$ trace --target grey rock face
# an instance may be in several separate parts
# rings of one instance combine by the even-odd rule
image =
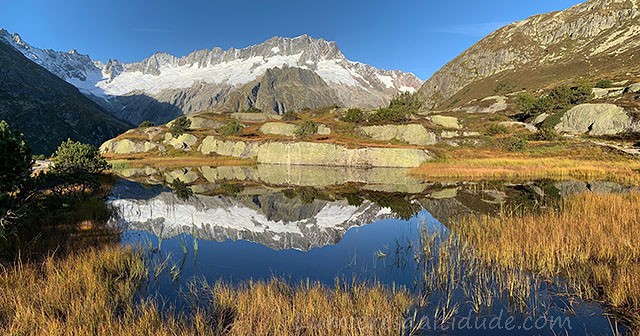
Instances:
[[[341,103],[334,91],[325,82],[322,78],[312,71],[299,68],[268,69],[261,78],[247,84],[222,99],[220,109],[228,111],[241,111],[256,108],[264,112],[282,114],[288,111],[297,111],[307,108],[317,108],[334,105]]]

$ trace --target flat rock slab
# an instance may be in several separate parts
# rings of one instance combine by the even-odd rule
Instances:
[[[148,141],[136,141],[128,139],[116,140],[117,139],[112,139],[107,141],[100,146],[100,151],[103,153],[128,154],[140,153],[152,151],[152,150],[162,148],[158,144]]]
[[[636,93],[640,93],[640,83],[636,83],[628,86],[627,89],[629,92]]]
[[[295,135],[296,125],[292,124],[285,123],[279,122],[267,122],[260,127],[259,131],[264,134],[274,135],[293,136]]]
[[[449,116],[435,115],[430,117],[430,119],[433,124],[447,128],[455,129],[459,129],[463,127],[459,124],[458,118]]]
[[[418,167],[423,163],[433,159],[429,152],[420,149],[408,148],[369,148],[350,149],[343,146],[323,143],[301,142],[273,142],[260,145],[258,149],[257,162],[268,164],[303,165],[334,166],[367,167]]]
[[[260,113],[248,113],[232,113],[231,116],[237,120],[241,122],[257,123],[264,122],[275,119],[279,119],[282,117],[274,114]]]
[[[185,133],[177,137],[173,137],[171,133],[166,133],[164,143],[172,146],[177,149],[188,151],[197,143],[198,139],[197,137],[191,134]]]
[[[361,127],[360,130],[367,136],[375,140],[382,141],[389,141],[393,139],[415,145],[432,145],[437,143],[437,139],[435,133],[429,131],[423,126],[419,124],[411,124],[407,125],[392,125],[370,126]]]

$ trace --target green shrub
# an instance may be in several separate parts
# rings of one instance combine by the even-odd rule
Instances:
[[[526,116],[531,116],[533,108],[536,103],[537,99],[534,95],[528,92],[523,92],[516,95],[515,99],[515,103],[518,110]]]
[[[217,129],[217,131],[220,135],[227,136],[232,136],[240,134],[244,128],[244,126],[234,120],[231,120],[224,125]]]
[[[187,200],[193,196],[193,192],[191,188],[185,183],[178,178],[176,178],[171,182],[170,187],[178,199],[183,200]]]
[[[534,136],[534,139],[540,141],[556,141],[560,139],[560,138],[559,134],[555,131],[555,129],[548,127],[542,127],[537,130],[537,131]]]
[[[560,123],[562,118],[566,112],[568,110],[562,110],[548,116],[540,125],[540,128],[546,128],[551,129],[555,128],[556,125]]]
[[[141,128],[152,127],[156,125],[153,122],[149,121],[144,121],[140,123],[138,127]]]
[[[513,137],[509,142],[509,151],[514,152],[520,152],[525,150],[529,141],[526,138],[522,137]]]
[[[179,136],[183,134],[188,130],[191,125],[191,120],[190,120],[185,116],[181,116],[174,120],[169,129],[170,132],[174,138]]]
[[[388,107],[386,108],[381,108],[369,116],[368,121],[371,123],[402,123],[408,121],[408,113],[401,109],[393,109]]]
[[[52,172],[60,174],[97,174],[110,168],[109,164],[101,155],[98,149],[92,145],[74,141],[69,139],[61,144],[57,149],[53,156],[53,161]]]
[[[416,96],[407,92],[405,92],[398,95],[391,100],[388,107],[379,109],[374,113],[370,115],[368,121],[371,123],[402,123],[408,121],[411,115],[417,112],[422,106],[422,101]]]
[[[365,116],[362,110],[357,108],[351,108],[346,111],[345,115],[340,118],[341,121],[346,122],[359,123],[364,121],[365,120]]]
[[[22,134],[12,131],[7,122],[3,120],[0,123],[0,237],[2,236],[5,225],[5,218],[9,210],[14,203],[13,200],[16,196],[15,192],[21,189],[30,178],[32,165],[33,163],[29,146],[26,143]]]
[[[295,121],[300,119],[300,118],[297,113],[296,113],[292,111],[286,111],[282,116],[282,120],[285,121]]]
[[[583,83],[574,87],[570,87],[565,85],[559,86],[554,88],[546,94],[536,98],[531,93],[521,93],[516,96],[516,105],[521,114],[518,118],[521,122],[544,113],[551,115],[565,112],[572,107],[579,104],[585,103],[593,97],[591,88]]]
[[[308,120],[307,120],[302,123],[295,128],[294,134],[299,137],[307,137],[316,134],[318,130],[318,126],[315,122]]]
[[[604,79],[600,80],[595,84],[596,89],[597,88],[604,88],[602,89],[610,88],[614,85],[613,84],[612,80]]]
[[[254,107],[256,106],[252,106],[242,112],[249,113],[262,113],[262,110],[258,108]]]
[[[507,126],[498,124],[499,123],[496,123],[491,125],[487,128],[486,133],[488,135],[493,136],[501,134],[505,134],[509,132],[509,128]]]
[[[414,113],[418,111],[422,106],[422,102],[417,96],[412,94],[408,92],[403,92],[392,99],[389,104],[389,108],[394,109],[401,109],[409,113]]]

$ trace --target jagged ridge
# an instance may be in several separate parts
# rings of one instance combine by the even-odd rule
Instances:
[[[73,51],[67,53],[35,48],[24,42],[19,36],[0,29],[0,38],[5,40],[26,56],[77,87],[120,118],[136,123],[144,119],[163,122],[183,113],[187,114],[207,109],[216,110],[220,102],[227,101],[225,97],[248,83],[261,80],[268,69],[294,67],[314,72],[332,89],[337,104],[345,106],[372,107],[384,105],[397,93],[406,91],[415,92],[422,82],[412,74],[394,70],[380,70],[368,65],[347,60],[334,42],[317,39],[304,35],[294,38],[274,37],[260,44],[241,49],[224,50],[217,48],[196,51],[184,57],[178,57],[165,53],[157,53],[138,63],[123,63],[113,59],[103,63]],[[274,108],[273,112],[280,113],[285,112]],[[293,86],[305,84],[297,82]],[[322,96],[319,100],[325,102]]]

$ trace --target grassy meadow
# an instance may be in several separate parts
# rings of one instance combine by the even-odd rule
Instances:
[[[454,178],[474,181],[499,179],[504,180],[527,180],[545,178],[560,180],[572,179],[587,180],[607,180],[636,185],[640,184],[640,160],[597,146],[581,143],[565,143],[557,144],[545,142],[530,142],[527,149],[520,152],[511,152],[506,150],[492,149],[478,149],[462,148],[441,153],[436,149],[439,159],[432,162],[428,162],[412,171],[414,175],[427,179],[437,180]]]

